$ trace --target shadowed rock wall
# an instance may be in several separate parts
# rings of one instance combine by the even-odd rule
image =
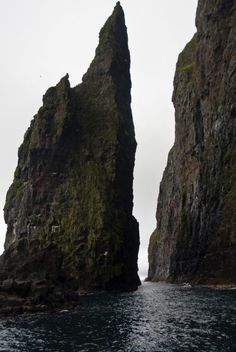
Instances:
[[[156,233],[150,242],[149,251],[149,268],[148,279],[154,281],[161,280],[175,282],[181,282],[190,281],[194,283],[211,284],[236,284],[236,24],[236,3],[232,0],[217,0],[207,1],[199,0],[196,19],[197,32],[179,56],[175,73],[173,100],[175,108],[175,144],[169,153],[167,166],[161,183],[157,209],[157,226]]]
[[[43,105],[32,121],[19,150],[19,159],[13,182],[7,194],[5,208],[5,220],[7,224],[5,251],[1,258],[1,278],[4,286],[10,286],[13,292],[18,283],[27,283],[28,290],[26,294],[30,295],[46,289],[48,295],[48,287],[52,297],[65,291],[126,290],[135,290],[140,283],[137,273],[137,259],[139,244],[139,232],[137,220],[132,216],[133,200],[133,172],[136,146],[130,101],[131,82],[129,70],[130,66],[130,57],[123,10],[118,2],[113,13],[101,30],[95,57],[83,79],[82,83],[71,89],[67,74],[55,87],[49,88],[43,98]]]

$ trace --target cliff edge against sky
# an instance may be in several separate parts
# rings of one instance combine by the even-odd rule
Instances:
[[[167,166],[161,183],[157,209],[157,227],[151,238],[149,246],[149,267],[148,280],[155,281],[188,282],[203,284],[211,284],[236,285],[236,279],[236,24],[236,3],[232,0],[215,0],[209,1],[199,0],[196,19],[197,32],[179,56],[177,64],[174,85],[173,101],[175,109],[175,143],[169,153]]]

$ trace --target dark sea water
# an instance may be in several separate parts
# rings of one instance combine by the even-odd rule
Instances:
[[[137,292],[121,294],[105,294],[85,296],[81,297],[81,304],[75,311],[50,314],[23,315],[16,317],[0,318],[0,351],[15,352],[37,351],[54,352],[58,351],[105,352],[140,352],[201,351],[216,352],[236,351],[236,290],[218,290],[202,288],[189,288],[173,285],[145,283]]]

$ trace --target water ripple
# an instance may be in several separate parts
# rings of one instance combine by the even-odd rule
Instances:
[[[105,294],[86,296],[82,297],[80,306],[72,312],[65,312],[58,314],[45,314],[25,315],[14,318],[0,319],[0,351],[13,352],[34,352],[38,351],[51,352],[63,351],[68,352],[169,352],[215,352],[236,352],[236,291],[230,290],[215,290],[199,288],[185,288],[175,285],[155,284],[145,283],[137,292],[122,294]]]

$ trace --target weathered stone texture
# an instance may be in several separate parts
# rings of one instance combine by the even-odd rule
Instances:
[[[52,298],[56,291],[62,292],[69,289],[76,291],[115,290],[135,290],[140,283],[137,273],[137,259],[139,244],[139,236],[138,223],[132,215],[133,201],[132,182],[136,144],[130,102],[130,58],[123,10],[118,2],[113,13],[100,32],[100,38],[95,57],[80,85],[71,89],[67,74],[55,87],[49,88],[43,98],[43,103],[25,135],[23,143],[19,150],[19,159],[13,182],[7,194],[5,209],[5,219],[8,226],[5,244],[5,252],[1,258],[2,266],[2,280],[11,279],[30,283],[30,295],[40,288],[49,288]]]
[[[176,122],[175,143],[169,154],[167,164],[160,187],[157,211],[157,221],[158,239],[154,245],[156,249],[150,262],[148,279],[155,281],[161,280],[176,282],[190,281],[194,283],[211,284],[236,284],[236,100],[236,3],[232,0],[220,0],[206,1],[200,0],[198,5],[196,21],[197,33],[179,56],[175,74],[173,100],[175,108],[175,118]]]

